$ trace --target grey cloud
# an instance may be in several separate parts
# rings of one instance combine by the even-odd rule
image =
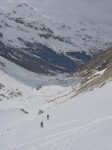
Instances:
[[[14,3],[22,2],[24,1],[29,3],[30,4],[35,6],[36,7],[41,8],[47,10],[56,10],[61,12],[62,11],[68,11],[68,10],[73,12],[73,11],[77,13],[77,14],[89,19],[93,20],[94,21],[103,22],[112,24],[112,0],[0,0],[0,5],[5,2],[5,6],[6,6],[6,2],[11,1],[16,2]]]

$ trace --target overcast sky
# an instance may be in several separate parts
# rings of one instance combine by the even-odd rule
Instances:
[[[25,1],[34,6],[37,7],[49,10],[56,10],[61,12],[62,11],[66,11],[64,12],[70,11],[80,15],[86,18],[88,18],[95,21],[101,22],[110,23],[112,24],[112,0],[5,0],[0,0],[1,5],[3,1],[3,4],[6,1],[11,3],[18,2],[22,1],[21,2]]]
[[[101,22],[110,23],[112,24],[112,0],[34,0],[34,1],[38,2],[36,1],[40,2],[41,6],[42,6],[49,9],[56,9],[60,11],[62,10],[65,11],[73,11],[82,16],[89,18],[89,19]]]

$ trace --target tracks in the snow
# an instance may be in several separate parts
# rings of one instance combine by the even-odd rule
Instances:
[[[39,149],[43,148],[43,149],[47,146],[49,146],[55,143],[56,143],[60,142],[60,147],[61,145],[62,147],[61,142],[65,141],[64,139],[68,139],[67,140],[69,144],[65,147],[65,150],[69,149],[69,147],[72,143],[74,141],[78,138],[83,134],[87,133],[87,131],[92,131],[90,132],[94,131],[94,127],[105,121],[112,119],[112,116],[110,116],[100,119],[89,122],[81,126],[76,127],[72,127],[75,126],[75,120],[74,120],[60,124],[56,126],[51,128],[52,129],[44,130],[44,129],[38,133],[37,134],[37,138],[34,140],[26,142],[28,143],[23,143],[15,146],[10,150],[30,150],[33,148],[31,147],[36,147],[35,149],[39,150],[37,149],[41,148]],[[71,140],[71,136],[73,140],[72,142]]]

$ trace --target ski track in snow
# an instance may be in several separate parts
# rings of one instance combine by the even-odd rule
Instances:
[[[108,150],[112,149],[110,144],[108,147],[108,141],[112,139],[111,133],[112,129],[112,105],[111,101],[112,93],[112,82],[108,82],[104,87],[94,89],[94,90],[75,97],[70,98],[74,93],[75,86],[73,87],[62,87],[57,85],[47,86],[42,87],[38,90],[32,89],[29,87],[8,76],[5,72],[0,71],[1,78],[0,79],[0,83],[4,85],[4,89],[0,91],[7,95],[7,91],[18,89],[23,93],[23,96],[17,98],[3,99],[3,101],[0,101],[0,150],[61,150],[72,150],[76,148],[76,150],[83,150],[83,145],[85,150]],[[39,108],[44,111],[44,114],[38,115]],[[40,122],[44,120],[44,128],[40,128]],[[54,99],[53,103],[49,103],[45,100],[47,96],[47,100]],[[25,114],[20,108],[24,108],[29,114]],[[46,114],[50,114],[50,120],[46,120]],[[87,142],[86,144],[81,141]],[[59,105],[55,105],[56,102]],[[97,141],[98,140],[98,145],[97,146]],[[90,145],[87,144],[90,142]],[[95,140],[95,144],[93,143]],[[88,146],[86,149],[86,145]],[[82,142],[82,144],[79,143]]]
[[[93,127],[98,125],[99,124],[104,122],[105,121],[112,119],[112,116],[110,116],[100,119],[95,120],[83,125],[84,126],[74,127],[76,128],[67,129],[61,132],[58,132],[54,134],[49,134],[52,130],[55,132],[54,128],[55,129],[57,129],[63,126],[64,127],[68,124],[72,124],[77,121],[79,120],[74,120],[60,124],[50,129],[46,130],[48,132],[48,135],[43,138],[38,138],[32,141],[25,143],[17,145],[12,148],[9,149],[12,150],[20,150],[18,149],[25,150],[30,148],[28,147],[31,147],[36,144],[37,146],[38,144],[38,148],[40,148],[45,147],[45,146],[53,143],[53,144],[59,141],[67,138],[68,137],[68,139],[67,139],[69,144],[68,144],[66,148],[64,148],[64,150],[68,150],[69,148],[74,142],[76,140],[83,134],[87,134],[88,129],[89,130],[92,131],[89,133],[94,132],[96,132],[100,130],[102,130],[102,128],[95,130],[91,130]],[[76,136],[71,140],[71,139],[70,137],[71,143],[69,140],[69,136],[71,137],[70,135]],[[47,133],[44,131],[42,131],[43,134],[43,132]],[[37,134],[38,136],[38,133]]]

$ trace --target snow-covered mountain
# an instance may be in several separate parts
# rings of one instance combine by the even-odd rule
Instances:
[[[112,105],[111,101],[112,93],[112,61],[111,48],[110,50],[103,52],[103,58],[101,53],[98,57],[100,61],[97,64],[97,57],[89,64],[87,68],[80,70],[74,76],[73,85],[65,86],[55,84],[43,86],[37,89],[28,86],[19,81],[18,81],[7,74],[9,71],[14,77],[14,72],[10,70],[15,65],[16,71],[20,72],[22,68],[18,66],[9,62],[5,59],[1,57],[0,66],[0,149],[3,150],[51,150],[64,149],[69,150],[73,149],[82,150],[87,149],[85,150],[95,149],[93,150],[102,149],[111,149],[112,147],[111,141],[112,137],[111,130],[112,132]],[[77,76],[81,76],[78,78],[83,78],[78,83],[74,81],[77,80]],[[40,125],[41,120],[44,122],[44,127],[41,129]],[[26,71],[25,77],[27,78],[28,72],[25,69],[22,73],[24,74]],[[50,114],[50,118],[48,121],[45,115]],[[15,73],[15,79],[17,76]],[[101,66],[105,63],[105,65]]]
[[[74,79],[74,77],[67,73],[65,74],[58,74],[54,76],[49,75],[49,76],[44,75],[36,73],[34,73],[23,68],[24,67],[20,67],[20,66],[15,64],[0,56],[0,70],[4,71],[6,74],[14,78],[22,83],[26,84],[27,85],[37,89],[41,88],[41,87],[46,85],[47,86],[52,85],[56,84],[54,85],[59,85],[67,87],[68,86],[76,84],[79,82],[80,82],[81,78],[80,77],[76,79]]]
[[[0,3],[0,150],[84,150],[111,150],[112,146],[111,142],[112,136],[112,105],[111,101],[112,93],[112,24],[111,18],[112,14],[111,8],[112,0],[94,0],[93,2],[90,0],[55,0],[57,1],[49,0],[1,0]],[[41,128],[40,124],[43,120],[43,128]],[[47,120],[47,114],[51,117]]]
[[[59,11],[58,14],[53,10],[51,10],[51,14],[54,15],[54,19],[50,15],[46,17],[47,12],[37,7],[37,2],[35,6],[34,0],[30,3],[26,2],[25,3],[16,1],[1,1],[0,12],[0,55],[28,69],[32,71],[46,74],[50,73],[52,74],[57,71],[58,72],[71,72],[76,70],[81,65],[88,62],[91,58],[93,54],[99,51],[99,50],[107,48],[111,46],[112,32],[112,26],[108,24],[98,23],[93,22],[84,18],[83,17],[68,11],[64,12],[63,13]],[[59,16],[63,16],[63,19],[56,19],[56,13],[58,17]],[[10,9],[6,9],[10,7],[11,5]]]

